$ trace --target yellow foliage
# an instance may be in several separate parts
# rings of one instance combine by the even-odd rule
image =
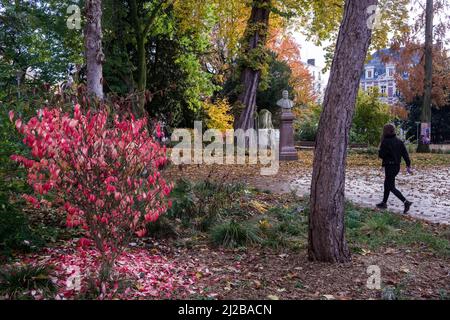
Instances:
[[[204,102],[204,109],[208,117],[206,121],[208,128],[213,129],[218,129],[223,131],[227,129],[233,129],[234,116],[230,113],[231,107],[227,99],[218,99],[215,104],[208,101]]]

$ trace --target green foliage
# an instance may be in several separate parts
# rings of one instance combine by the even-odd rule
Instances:
[[[52,295],[56,293],[56,288],[49,275],[51,270],[45,266],[19,265],[21,266],[13,266],[0,270],[0,296],[5,296],[10,299],[32,299],[30,292],[34,290],[42,293],[44,297],[52,297]]]
[[[28,70],[39,71],[35,76],[44,81],[52,82],[63,78],[70,63],[80,63],[82,59],[82,33],[78,30],[69,30],[66,25],[66,17],[67,3],[56,1],[46,1],[44,6],[41,1],[9,1],[1,0],[2,10],[0,24],[0,52],[2,52],[0,59],[0,87],[6,85],[13,85],[17,84],[16,71],[21,72],[21,82],[25,81],[24,73]]]
[[[290,92],[294,91],[290,84],[290,80],[292,75],[292,71],[285,61],[278,61],[274,53],[271,53],[268,65],[268,73],[264,79],[265,83],[261,88],[260,86],[257,96],[257,106],[261,109],[267,109],[273,113],[271,114],[276,114],[279,112],[279,108],[276,104],[281,97],[281,93],[283,90],[287,90]]]
[[[282,206],[273,207],[264,215],[263,219],[259,219],[259,227],[263,235],[262,237],[264,240],[263,245],[275,248],[279,248],[283,247],[297,249],[305,246],[307,241],[307,210],[300,205],[286,207]]]
[[[167,211],[167,217],[171,219],[180,219],[185,226],[193,225],[197,230],[204,231],[208,230],[212,224],[218,221],[223,216],[227,215],[228,211],[233,207],[233,202],[243,189],[243,185],[223,182],[217,182],[210,180],[206,180],[193,183],[181,178],[176,184],[171,194],[173,203],[172,208]]]
[[[43,241],[31,228],[28,219],[22,211],[23,206],[23,202],[14,199],[13,197],[30,191],[30,187],[26,183],[24,170],[15,163],[10,160],[10,156],[14,154],[26,154],[26,149],[20,140],[14,127],[9,120],[7,114],[7,110],[1,110],[0,115],[0,256],[9,256],[14,250],[24,251],[28,251],[41,245]]]
[[[425,246],[437,253],[446,256],[450,256],[450,241],[442,234],[435,234],[425,227],[421,222],[404,220],[400,215],[384,212],[378,213],[368,209],[364,209],[356,207],[352,205],[347,205],[346,216],[347,237],[354,246],[366,245],[370,248],[375,248],[388,245],[407,246]]]
[[[379,100],[380,95],[377,89],[375,89],[367,93],[360,91],[358,95],[354,117],[350,137],[351,142],[358,143],[368,143],[371,145],[379,145],[381,135],[382,134],[383,126],[391,120],[391,116],[389,112],[389,105],[383,103]]]
[[[296,127],[295,136],[295,140],[300,141],[315,141],[317,135],[320,117],[322,110],[321,106],[317,105],[311,105],[308,110],[304,112],[302,111],[300,118],[295,122],[295,129]]]
[[[254,227],[250,225],[244,225],[233,220],[225,222],[215,227],[211,230],[211,238],[212,242],[216,245],[225,247],[232,248],[256,244],[262,242],[262,240],[258,234],[258,230]]]
[[[162,215],[154,222],[150,223],[147,225],[147,229],[148,233],[151,237],[159,239],[172,238],[177,238],[179,234],[178,233],[176,229],[175,225],[167,216],[163,215]]]
[[[155,19],[148,27],[148,31],[144,36],[145,42],[146,88],[153,95],[147,103],[146,108],[151,117],[163,118],[170,127],[179,126],[190,127],[199,116],[205,98],[212,96],[217,87],[213,84],[212,75],[203,64],[210,49],[209,35],[213,26],[208,8],[209,4],[201,4],[203,10],[198,17],[192,17],[193,12],[186,13],[187,8],[199,9],[197,4],[183,1],[169,6],[162,6],[156,14]],[[135,90],[138,84],[139,68],[139,57],[136,47],[136,32],[129,5],[130,1],[115,0],[105,4],[104,15],[104,51],[107,58],[104,67],[107,91],[116,92],[122,95],[127,94]],[[145,12],[153,12],[156,7],[157,1],[138,1],[136,3],[138,10],[138,22],[142,31],[150,13],[146,16]]]
[[[156,92],[148,108],[151,115],[155,115],[164,114],[170,125],[173,126],[181,125],[187,127],[192,126],[194,120],[198,118],[200,111],[202,110],[204,97],[210,97],[216,88],[212,82],[212,76],[204,70],[200,62],[204,48],[203,43],[204,39],[192,39],[187,35],[179,35],[175,34],[169,35],[163,34],[152,37],[148,44],[149,50],[152,54],[150,55],[148,63],[147,86],[151,92]]]
[[[450,141],[450,105],[440,108],[435,108],[433,107],[431,111],[432,115],[431,123],[432,123],[431,137],[433,143],[442,143],[446,141]],[[407,138],[413,141],[417,141],[417,126],[416,122],[420,122],[421,114],[422,102],[422,98],[417,98],[414,102],[408,105],[409,115],[408,119],[405,125],[407,132]]]
[[[5,193],[0,192],[0,255],[9,256],[14,250],[23,251],[29,251],[38,246],[42,245],[42,238],[37,235],[30,227],[29,222],[25,215],[17,208],[18,204],[11,204]]]

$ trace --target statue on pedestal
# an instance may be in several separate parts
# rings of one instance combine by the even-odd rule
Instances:
[[[280,149],[279,161],[287,161],[298,160],[298,155],[294,145],[294,135],[293,124],[294,116],[291,109],[295,106],[293,101],[289,99],[289,94],[287,90],[282,91],[282,98],[277,103],[278,106],[282,108],[281,120],[280,137],[280,144],[279,151]]]

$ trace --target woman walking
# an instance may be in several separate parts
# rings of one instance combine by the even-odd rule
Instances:
[[[384,194],[383,201],[376,206],[381,209],[386,209],[389,196],[391,192],[404,203],[404,214],[408,213],[412,204],[412,203],[405,198],[400,191],[396,189],[395,183],[396,177],[400,171],[400,167],[402,158],[406,161],[407,171],[411,175],[411,162],[406,148],[404,144],[396,135],[396,131],[394,125],[388,124],[384,126],[382,139],[379,152],[379,156],[383,161],[382,165],[385,169]]]

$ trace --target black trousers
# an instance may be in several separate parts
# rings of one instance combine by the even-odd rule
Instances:
[[[400,171],[400,165],[396,165],[394,164],[392,165],[385,165],[385,170],[384,195],[383,202],[387,203],[389,196],[391,192],[399,199],[403,202],[407,201],[400,191],[396,189],[395,182],[396,177]]]

